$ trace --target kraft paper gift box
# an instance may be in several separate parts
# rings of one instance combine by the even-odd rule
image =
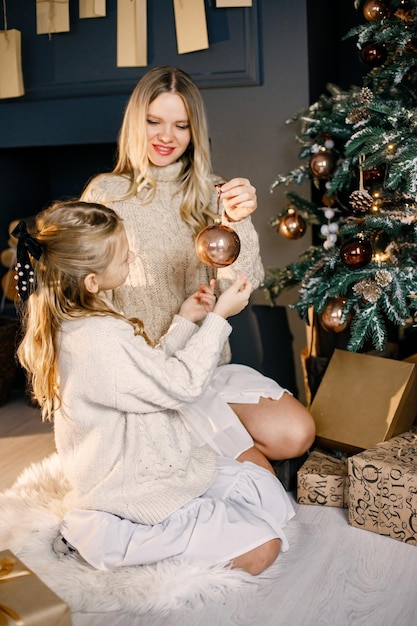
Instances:
[[[25,626],[71,626],[71,616],[69,607],[9,550],[0,551],[0,624],[8,624],[12,625],[21,624]]]
[[[416,367],[414,363],[335,349],[309,410],[316,423],[316,442],[318,446],[355,453],[372,447],[410,429],[417,415],[417,384]]]
[[[375,447],[350,457],[348,461],[349,500],[348,521],[350,525],[383,535],[413,545],[417,545],[417,430],[413,429]]]
[[[316,449],[310,453],[308,458],[297,473],[297,502],[301,504],[306,504],[339,507],[347,507],[348,486],[347,475],[347,459],[334,456],[329,454],[322,450]]]

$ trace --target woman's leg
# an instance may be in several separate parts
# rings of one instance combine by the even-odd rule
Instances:
[[[279,400],[273,400],[269,398],[260,398],[259,404],[230,404],[230,406],[253,438],[255,447],[266,459],[275,460],[280,460],[299,457],[307,451],[314,442],[315,434],[315,424],[311,415],[303,405],[295,398],[285,391]],[[256,456],[255,452],[251,449],[239,456],[238,461],[253,459],[243,457],[247,454]],[[258,460],[254,462],[268,469],[273,469],[266,466],[259,455]]]
[[[254,549],[247,552],[234,559],[232,563],[232,569],[237,568],[242,569],[248,573],[255,576],[261,573],[270,566],[271,566],[278,556],[280,551],[281,543],[280,539],[272,539]]]
[[[236,459],[237,461],[242,462],[248,461],[258,465],[268,470],[275,476],[275,472],[271,464],[263,453],[254,445],[254,446],[245,451],[239,455]]]

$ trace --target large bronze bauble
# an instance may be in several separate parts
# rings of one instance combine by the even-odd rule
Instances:
[[[335,153],[331,151],[326,149],[321,149],[319,152],[310,157],[309,166],[311,172],[315,178],[323,179],[327,179],[331,176],[335,169],[336,165],[336,158]]]
[[[383,65],[387,58],[387,52],[386,48],[382,45],[378,43],[371,42],[367,42],[361,49],[359,53],[360,58],[363,63],[367,65],[371,68],[379,67]]]
[[[204,228],[197,236],[195,243],[196,254],[201,261],[208,266],[218,268],[225,267],[233,263],[237,258],[240,252],[240,239],[236,232],[231,228],[225,225],[216,223]]]
[[[367,21],[372,21],[381,20],[390,16],[391,14],[391,10],[389,6],[382,0],[366,0],[362,7],[363,15]]]
[[[296,211],[290,210],[280,220],[278,228],[278,232],[284,237],[288,239],[295,240],[299,239],[303,236],[306,231],[306,223],[303,217],[301,217]]]
[[[352,316],[348,315],[345,321],[342,324],[343,313],[347,300],[340,296],[330,299],[322,313],[318,316],[320,324],[324,330],[339,333],[345,330],[350,322]]]
[[[340,258],[345,265],[351,269],[357,269],[366,266],[372,260],[372,246],[369,241],[359,238],[354,238],[341,245],[340,252]]]

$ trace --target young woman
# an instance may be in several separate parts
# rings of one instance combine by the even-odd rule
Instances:
[[[203,285],[182,304],[160,346],[151,347],[141,323],[118,312],[104,294],[123,285],[133,258],[122,221],[113,210],[98,204],[74,202],[53,205],[37,217],[35,234],[29,235],[22,222],[13,233],[18,239],[18,285],[25,304],[23,315],[25,335],[18,349],[18,357],[29,374],[34,396],[41,406],[43,419],[53,419],[56,447],[71,488],[65,499],[66,512],[55,547],[57,552],[75,551],[95,568],[110,569],[127,565],[152,563],[171,557],[203,560],[213,564],[226,563],[255,575],[267,568],[288,545],[282,529],[294,513],[285,490],[271,472],[252,463],[218,457],[212,449],[193,446],[181,408],[196,405],[216,370],[222,347],[232,329],[225,318],[242,310],[248,302],[252,284],[241,275],[216,301],[211,287]],[[37,260],[33,270],[28,252]]]
[[[168,330],[171,319],[185,298],[196,291],[200,283],[208,284],[215,272],[199,261],[195,251],[195,237],[200,230],[211,223],[216,213],[217,192],[215,184],[221,182],[222,222],[235,230],[241,241],[241,251],[236,261],[227,267],[216,270],[216,293],[221,293],[241,274],[246,275],[256,289],[264,275],[259,250],[258,237],[249,216],[256,208],[256,191],[247,179],[237,178],[225,182],[212,174],[207,123],[201,94],[189,76],[178,68],[158,67],[146,73],[134,89],[127,106],[119,137],[118,160],[113,172],[98,176],[90,182],[82,196],[83,200],[99,202],[111,207],[123,218],[131,248],[137,252],[125,284],[113,292],[114,304],[128,316],[136,316],[143,320],[153,344]],[[226,378],[219,375],[216,387],[217,395],[225,393],[232,413],[226,423],[216,416],[218,412],[213,404],[211,430],[206,421],[193,421],[190,427],[197,441],[211,444],[214,436],[226,429],[227,433],[220,447],[220,453],[240,459],[251,459],[270,468],[269,459],[276,460],[300,456],[311,446],[315,436],[314,422],[305,407],[283,388],[248,368],[234,366]],[[231,360],[227,341],[220,362],[227,363]]]

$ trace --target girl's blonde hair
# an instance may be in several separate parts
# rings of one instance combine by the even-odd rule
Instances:
[[[147,152],[147,117],[150,104],[162,93],[178,94],[183,100],[189,121],[191,138],[189,145],[182,158],[183,165],[178,182],[179,191],[183,192],[181,215],[185,222],[189,224],[196,233],[207,224],[209,218],[214,218],[210,205],[213,198],[214,188],[206,114],[200,91],[189,75],[180,69],[168,66],[162,66],[150,70],[140,80],[131,95],[125,113],[118,140],[118,158],[113,173],[128,176],[130,180],[130,186],[126,197],[130,197],[139,192],[145,202],[150,201],[155,193],[156,183],[152,174]]]
[[[111,209],[99,204],[73,201],[56,203],[36,217],[36,231],[33,235],[42,247],[42,253],[38,261],[34,262],[35,288],[26,303],[22,314],[23,328],[23,338],[17,350],[17,355],[23,367],[27,370],[32,394],[41,407],[43,420],[50,420],[60,403],[57,361],[57,335],[63,320],[96,315],[110,315],[124,320],[136,328],[142,324],[136,320],[128,320],[112,309],[100,293],[90,293],[84,283],[85,277],[91,273],[98,274],[103,272],[112,260],[124,226],[120,217]],[[138,331],[143,334],[143,327]]]

